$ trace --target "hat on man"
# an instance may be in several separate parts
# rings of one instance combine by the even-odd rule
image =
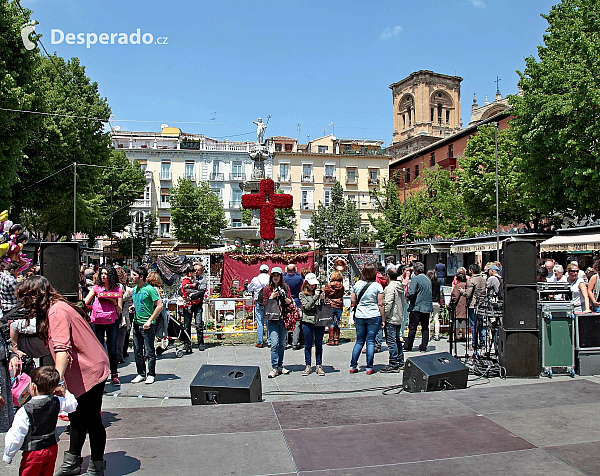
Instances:
[[[305,278],[308,284],[313,285],[319,285],[319,282],[315,274],[313,273],[308,273]]]
[[[281,275],[283,274],[282,269],[279,267],[273,267],[271,270],[271,274],[275,273],[279,273]]]
[[[491,270],[499,271],[499,267],[495,265],[490,265],[488,269]]]
[[[269,269],[268,265],[264,264],[262,264],[259,269],[260,272],[268,272],[269,270]]]

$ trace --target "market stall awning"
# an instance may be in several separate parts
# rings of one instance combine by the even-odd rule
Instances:
[[[486,242],[473,243],[457,244],[453,244],[450,249],[452,253],[467,253],[476,252],[495,251],[497,248],[497,241],[488,241]],[[500,243],[500,248],[502,248],[502,240]]]
[[[593,251],[600,250],[600,233],[592,233],[589,234],[558,235],[542,242],[540,246],[542,252],[562,251]]]

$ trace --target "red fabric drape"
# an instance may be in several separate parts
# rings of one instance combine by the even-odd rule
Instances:
[[[221,297],[230,297],[229,288],[233,280],[239,278],[241,288],[244,282],[248,282],[259,273],[260,264],[267,264],[270,269],[275,266],[280,266],[285,273],[285,267],[291,263],[295,263],[299,273],[304,268],[309,268],[312,272],[314,260],[314,251],[308,252],[291,255],[290,253],[288,260],[282,260],[264,259],[251,264],[247,264],[242,261],[238,260],[232,258],[228,252],[224,254],[223,272],[221,278]]]

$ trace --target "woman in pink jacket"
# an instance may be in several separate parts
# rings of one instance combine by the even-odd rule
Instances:
[[[55,476],[78,475],[81,471],[82,459],[81,454],[85,439],[88,433],[91,455],[87,475],[103,476],[106,465],[104,454],[106,439],[106,433],[101,417],[101,407],[105,381],[110,373],[108,356],[85,318],[83,310],[69,304],[63,296],[56,292],[47,279],[42,276],[33,276],[21,282],[17,287],[16,294],[26,311],[27,318],[37,317],[37,335],[47,343],[61,378],[61,385],[65,387],[76,397],[78,404],[76,411],[69,414],[71,428],[69,450],[65,452],[63,462]]]

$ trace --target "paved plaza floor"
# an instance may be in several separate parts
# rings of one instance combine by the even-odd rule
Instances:
[[[292,373],[272,379],[266,378],[270,365],[270,349],[244,345],[218,346],[178,358],[169,350],[158,359],[156,382],[152,385],[129,383],[136,376],[132,356],[120,371],[122,385],[119,390],[107,384],[102,413],[107,427],[106,476],[134,474],[156,476],[183,474],[222,475],[324,475],[331,476],[425,474],[498,474],[557,475],[600,474],[600,377],[566,377],[523,379],[480,379],[470,375],[467,389],[415,394],[388,392],[384,395],[384,389],[402,384],[402,374],[365,374],[363,354],[359,374],[348,374],[352,341],[336,347],[324,347],[324,377],[313,374],[303,378],[304,351],[286,350],[284,364]],[[189,386],[201,364],[259,365],[262,378],[263,402],[231,405],[191,406]],[[18,474],[18,457],[13,464],[0,467],[0,476]],[[448,351],[448,341],[430,342],[429,352]],[[378,371],[387,363],[388,353],[375,355],[375,367]],[[68,435],[62,434],[60,452],[68,448]],[[84,467],[88,464],[89,450],[86,443]]]

